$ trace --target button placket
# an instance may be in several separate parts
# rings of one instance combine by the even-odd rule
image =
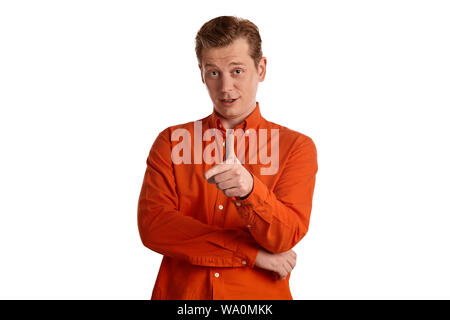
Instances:
[[[225,221],[225,217],[227,209],[226,207],[227,203],[227,197],[223,194],[221,190],[217,189],[217,194],[216,201],[214,209],[214,218],[213,220],[215,225],[222,227],[224,227]]]

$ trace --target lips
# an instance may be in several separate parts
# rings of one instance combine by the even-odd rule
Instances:
[[[220,99],[221,102],[226,105],[230,105],[234,103],[235,101],[239,99],[240,98],[236,98],[234,99]]]

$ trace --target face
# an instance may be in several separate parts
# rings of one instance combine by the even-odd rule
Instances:
[[[263,81],[265,77],[266,67],[266,58],[262,57],[256,69],[253,59],[249,54],[249,46],[246,39],[240,38],[235,40],[232,44],[226,47],[203,49],[202,56],[202,62],[199,66],[201,73],[203,82],[206,86],[216,111],[224,118],[229,119],[234,119],[248,115],[256,104],[256,95],[258,83]]]

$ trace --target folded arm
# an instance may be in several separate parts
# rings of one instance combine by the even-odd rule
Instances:
[[[168,128],[158,135],[150,151],[147,161],[147,166],[138,203],[138,225],[140,236],[144,246],[163,255],[178,259],[182,259],[194,265],[224,267],[241,267],[246,266],[253,267],[259,247],[250,234],[240,229],[225,229],[203,223],[196,219],[183,215],[178,209],[178,196],[176,192]]]
[[[289,250],[302,239],[307,232],[311,213],[315,178],[318,169],[316,147],[311,138],[304,136],[295,141],[286,164],[282,171],[273,191],[269,190],[266,185],[252,172],[254,182],[252,192],[244,199],[235,198],[236,207],[241,217],[245,220],[250,232],[256,241],[269,252],[278,253]]]

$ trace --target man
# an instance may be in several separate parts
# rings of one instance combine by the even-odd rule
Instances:
[[[196,50],[202,81],[206,86],[213,104],[213,113],[200,120],[166,128],[157,137],[150,151],[138,206],[138,227],[143,244],[152,250],[164,255],[152,294],[153,299],[292,299],[289,287],[290,274],[296,263],[296,255],[292,248],[301,240],[308,230],[317,166],[316,148],[310,137],[262,118],[256,96],[258,84],[265,79],[267,59],[262,56],[260,35],[257,27],[250,21],[230,16],[222,16],[205,23],[198,32],[196,39]]]

